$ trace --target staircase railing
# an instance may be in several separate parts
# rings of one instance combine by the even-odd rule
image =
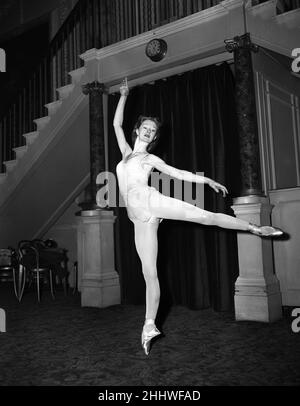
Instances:
[[[277,0],[276,3],[276,14],[280,14],[296,9],[300,8],[300,0]],[[252,0],[252,3],[250,3],[254,6],[263,3],[267,2],[269,0]]]
[[[86,0],[79,0],[72,11],[50,43],[48,53],[34,71],[30,79],[19,92],[16,100],[1,119],[0,124],[1,147],[0,154],[0,172],[5,169],[3,162],[15,159],[15,153],[12,149],[26,144],[23,134],[35,131],[34,119],[47,115],[45,104],[57,100],[57,94],[56,89],[68,84],[70,79],[68,73],[82,66],[82,61],[78,56],[90,48],[101,48],[150,30],[175,20],[185,17],[218,4],[221,0]]]
[[[277,14],[281,14],[295,9],[300,8],[300,0],[277,0],[276,6],[276,10]]]

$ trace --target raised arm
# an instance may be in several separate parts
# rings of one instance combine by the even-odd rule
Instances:
[[[125,79],[120,87],[120,98],[116,110],[113,123],[114,128],[119,148],[124,158],[127,155],[132,152],[131,146],[127,143],[122,126],[123,122],[124,110],[126,102],[127,97],[129,93],[129,87],[128,89],[127,79]]]
[[[144,159],[144,163],[150,165],[155,168],[159,171],[165,173],[170,176],[178,179],[190,182],[201,183],[207,184],[217,192],[222,191],[224,198],[228,192],[227,188],[211,179],[203,176],[194,174],[188,171],[178,169],[166,164],[163,160],[154,155],[150,154]]]

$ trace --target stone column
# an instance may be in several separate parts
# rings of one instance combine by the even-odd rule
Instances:
[[[85,201],[79,204],[83,210],[95,210],[99,209],[96,203],[96,194],[100,186],[96,186],[96,178],[99,173],[105,170],[105,161],[104,138],[104,128],[103,105],[103,95],[105,92],[105,85],[96,81],[82,86],[83,92],[84,94],[89,95],[89,130],[90,134],[89,138],[90,144],[90,184],[85,193]]]
[[[81,293],[81,302],[82,306],[103,307],[120,303],[120,290],[119,277],[114,267],[114,225],[115,217],[109,208],[102,209],[97,206],[96,201],[96,194],[100,186],[96,184],[96,178],[98,174],[105,171],[104,128],[103,103],[103,93],[106,91],[104,85],[95,81],[95,82],[82,86],[84,94],[89,95],[90,145],[90,184],[85,192],[85,200],[79,204],[82,210],[79,212],[77,241],[78,247],[78,288]]]
[[[241,186],[240,197],[236,198],[232,207],[236,216],[246,221],[259,225],[270,225],[272,205],[270,205],[268,197],[263,195],[261,184],[260,156],[253,73],[251,51],[258,52],[258,47],[252,44],[248,33],[225,42],[227,51],[234,52],[234,58],[236,81],[236,104],[240,149],[241,171]],[[269,322],[277,320],[282,317],[281,297],[278,279],[274,273],[272,241],[244,232],[238,232],[239,276],[235,284],[235,314],[237,320],[249,320]]]

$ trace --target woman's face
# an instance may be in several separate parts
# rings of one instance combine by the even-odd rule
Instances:
[[[137,131],[137,134],[140,139],[140,140],[145,141],[149,143],[152,142],[155,136],[157,131],[157,127],[155,123],[151,120],[144,120],[140,126],[136,131]]]

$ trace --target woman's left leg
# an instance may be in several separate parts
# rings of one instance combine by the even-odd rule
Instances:
[[[138,221],[134,221],[135,243],[137,252],[141,261],[143,274],[146,285],[146,313],[145,318],[155,320],[159,304],[160,296],[160,288],[157,273],[157,255],[158,249],[157,236],[158,222],[154,223],[150,223]]]

